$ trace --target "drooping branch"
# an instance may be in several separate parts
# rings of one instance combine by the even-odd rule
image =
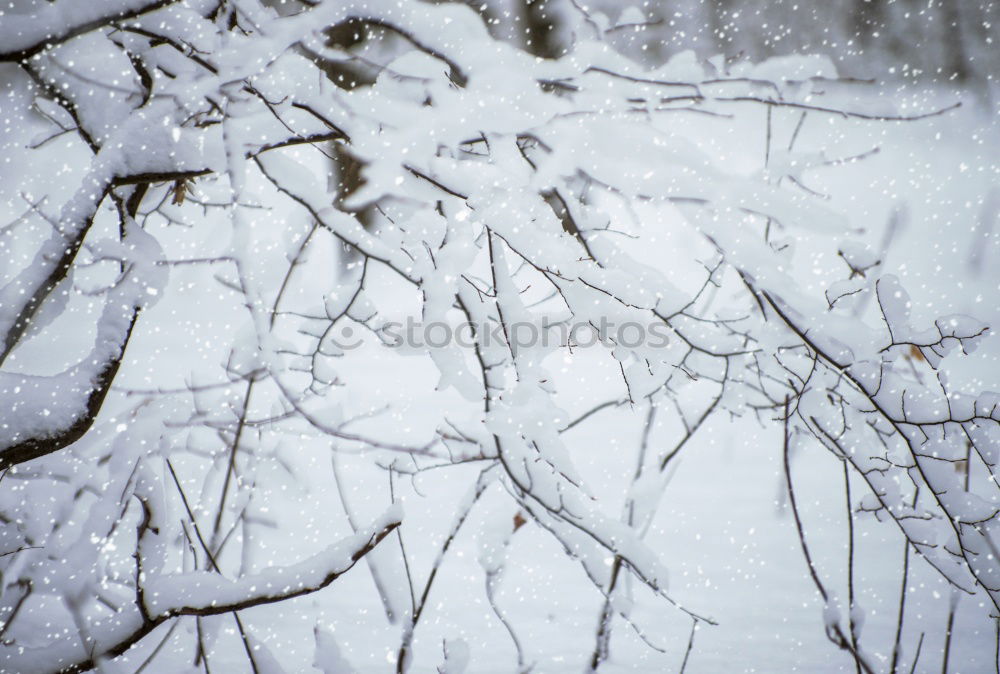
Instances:
[[[43,51],[85,34],[110,25],[115,22],[135,18],[177,3],[181,0],[92,0],[82,3],[71,0],[48,3],[41,10],[37,9],[29,16],[5,15],[0,26],[0,42],[4,43],[0,51],[0,62],[22,62]]]
[[[844,634],[839,622],[839,618],[831,607],[832,598],[820,577],[806,541],[804,528],[794,491],[790,463],[790,443],[791,439],[789,398],[786,398],[784,408],[785,425],[783,439],[783,467],[788,496],[801,548],[812,580],[825,605],[827,636],[833,644],[851,654],[857,666],[863,669],[868,674],[874,674],[874,671],[857,649],[853,641]]]
[[[55,452],[79,440],[92,426],[101,408],[120,367],[126,346],[132,334],[139,312],[138,307],[132,307],[123,327],[124,331],[112,344],[112,350],[92,378],[81,378],[76,376],[80,369],[72,370],[65,376],[31,378],[0,373],[0,393],[9,393],[11,387],[29,388],[20,395],[41,396],[54,387],[63,395],[72,395],[74,388],[90,387],[82,393],[86,394],[80,404],[72,403],[77,409],[67,410],[67,420],[61,424],[56,423],[25,434],[14,430],[18,426],[13,417],[23,413],[15,405],[9,418],[7,411],[0,415],[0,425],[15,441],[0,448],[0,471]],[[43,385],[34,390],[34,384]]]
[[[32,671],[49,671],[61,674],[75,674],[95,669],[97,661],[122,655],[161,625],[172,619],[183,616],[205,617],[224,614],[283,601],[320,591],[342,576],[402,523],[402,509],[395,504],[371,524],[304,561],[285,567],[275,567],[234,580],[228,580],[215,573],[205,572],[159,576],[146,581],[142,589],[145,611],[136,608],[121,612],[112,630],[102,633],[85,658],[77,659],[81,649],[71,640],[40,649],[24,649],[19,653],[8,652],[0,661],[14,671],[27,671],[28,662]],[[39,669],[38,662],[52,663]]]

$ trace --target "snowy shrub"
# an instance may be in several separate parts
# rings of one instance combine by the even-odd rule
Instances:
[[[810,174],[863,159],[798,143],[803,125],[875,124],[926,117],[860,105],[825,57],[786,57],[755,64],[678,55],[656,69],[639,65],[604,44],[604,31],[582,7],[564,17],[576,41],[568,54],[542,60],[492,36],[478,13],[463,4],[404,1],[58,0],[25,14],[0,13],[0,60],[13,84],[3,106],[7,123],[29,128],[19,211],[2,232],[0,418],[0,630],[2,671],[82,671],[114,662],[128,672],[179,651],[185,666],[205,670],[216,656],[252,671],[280,671],[281,654],[246,626],[240,615],[320,591],[364,559],[373,581],[357,591],[379,594],[392,650],[386,669],[443,661],[440,671],[478,671],[476,641],[419,642],[420,627],[450,607],[429,600],[433,584],[446,583],[450,545],[464,535],[477,539],[481,595],[502,625],[520,671],[532,667],[536,645],[505,617],[495,592],[512,579],[507,560],[522,527],[545,532],[586,576],[603,606],[593,621],[589,668],[607,660],[612,629],[631,630],[653,650],[678,629],[689,654],[696,630],[718,621],[668,585],[671,557],[652,549],[646,538],[678,456],[703,427],[746,416],[782,429],[785,463],[795,446],[815,443],[844,463],[850,504],[902,533],[909,549],[963,594],[1000,606],[996,475],[1000,438],[998,394],[949,387],[947,360],[974,350],[988,328],[967,315],[912,320],[907,292],[857,236],[857,227],[808,186]],[[634,409],[644,430],[638,457],[623,454],[631,484],[611,498],[580,471],[568,433],[615,408]],[[789,471],[788,495],[830,640],[864,671],[888,671],[859,636],[861,617],[841,607],[811,556]],[[358,514],[354,471],[375,471],[387,480],[384,508]],[[317,625],[315,666],[324,671],[352,671],[331,632]],[[466,495],[444,508],[418,498],[425,476],[455,475],[432,488]],[[840,270],[823,288],[804,283],[819,250]],[[645,442],[657,416],[675,419],[669,446]],[[563,395],[574,388],[602,397],[593,407],[569,411]],[[420,322],[426,338],[414,346],[391,332],[406,320]],[[430,540],[410,517],[447,526],[442,540]],[[293,531],[285,523],[320,509],[320,522]],[[726,132],[749,119],[762,123],[753,138]],[[173,364],[194,353],[205,361],[197,370]],[[303,554],[289,560],[283,548],[299,538]],[[383,379],[385,367],[419,382]]]

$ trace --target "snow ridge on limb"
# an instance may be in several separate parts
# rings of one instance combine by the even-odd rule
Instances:
[[[144,583],[144,601],[147,611],[156,619],[184,615],[215,615],[263,604],[272,603],[314,592],[325,587],[352,568],[356,563],[402,523],[403,513],[402,506],[398,503],[391,506],[378,518],[352,535],[334,543],[321,552],[297,564],[272,568],[231,580],[214,573],[205,572],[159,575]]]

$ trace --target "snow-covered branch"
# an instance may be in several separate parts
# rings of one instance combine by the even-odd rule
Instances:
[[[432,602],[471,528],[481,543],[478,587],[520,670],[530,669],[535,649],[506,609],[501,590],[516,574],[504,562],[531,530],[578,565],[596,610],[581,657],[595,670],[611,658],[619,621],[652,652],[669,655],[674,619],[683,624],[684,664],[717,618],[686,585],[668,586],[674,561],[653,536],[674,471],[712,431],[746,419],[783,432],[786,492],[812,584],[825,602],[827,635],[861,670],[877,669],[854,614],[842,621],[795,497],[789,456],[800,444],[819,450],[846,473],[852,598],[856,515],[872,514],[959,594],[974,594],[999,610],[1000,400],[984,378],[961,387],[950,380],[952,363],[993,337],[987,324],[954,311],[913,327],[907,291],[813,179],[870,161],[876,151],[829,150],[830,137],[802,132],[808,118],[832,130],[939,120],[956,106],[914,110],[856,97],[826,57],[704,61],[688,51],[657,65],[634,61],[609,45],[607,17],[573,2],[562,19],[575,38],[564,53],[496,38],[480,13],[465,4],[399,1],[107,0],[80,4],[60,0],[28,15],[0,15],[0,55],[28,92],[19,111],[39,135],[21,151],[41,165],[73,165],[44,183],[21,177],[28,213],[0,230],[0,534],[2,667],[77,672],[140,653],[153,663],[169,645],[204,668],[224,641],[217,617],[227,617],[252,670],[264,656],[257,627],[239,614],[326,588],[389,536],[370,559],[377,602],[402,630],[388,635],[390,665],[400,673],[427,655],[422,637],[448,609]],[[262,564],[261,551],[281,549],[288,518],[313,516],[327,489],[337,489],[352,535],[293,565]],[[368,527],[357,527],[354,500],[427,502],[460,484],[461,502],[428,506],[422,525],[403,524],[396,504]],[[590,432],[608,418],[642,420],[600,449],[625,471],[606,485],[588,469]],[[33,609],[78,638],[40,644],[24,615]],[[62,339],[76,349],[66,365],[36,355]],[[181,637],[161,625],[187,617],[195,629]],[[470,653],[449,639],[446,658],[465,661]],[[421,492],[430,475],[455,480]],[[451,524],[431,546],[425,530]],[[647,25],[634,11],[622,26]],[[836,271],[809,267],[829,258]]]
[[[225,614],[283,601],[313,593],[326,587],[348,571],[402,523],[401,507],[393,506],[368,526],[330,546],[321,552],[296,564],[271,568],[232,580],[213,572],[193,572],[140,578],[140,605],[125,606],[102,630],[94,632],[92,639],[79,642],[64,640],[39,649],[25,649],[18,653],[8,652],[0,657],[3,666],[13,671],[57,672],[64,673],[90,671],[102,661],[125,653],[165,622],[185,616],[209,616]]]

